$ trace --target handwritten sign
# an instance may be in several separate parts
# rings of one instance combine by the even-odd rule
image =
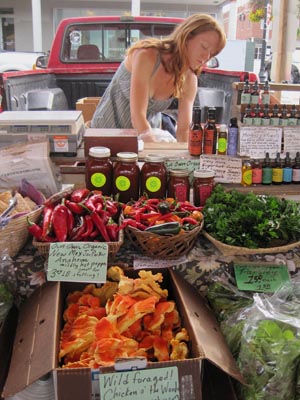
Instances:
[[[236,278],[238,289],[243,290],[261,292],[273,292],[279,288],[282,284],[290,279],[288,270],[286,265],[271,265],[245,264],[234,264],[235,276]]]
[[[165,160],[165,164],[167,169],[169,170],[174,169],[186,169],[190,171],[193,171],[199,169],[199,165],[200,161],[199,158],[193,159],[187,159],[180,158],[176,159],[173,159]]]
[[[284,127],[284,135],[283,133],[284,140],[284,153],[289,152],[291,157],[295,157],[297,151],[300,151],[300,126],[296,126],[292,127]]]
[[[152,400],[179,400],[180,396],[178,376],[178,371],[177,367],[170,367],[166,368],[160,368],[121,372],[104,374],[100,374],[100,392],[101,400],[111,400],[115,399],[130,400],[139,400],[143,399]]]
[[[65,243],[51,243],[49,254],[47,274],[47,280],[52,281],[92,282],[98,283],[102,282],[106,282],[107,263],[108,253],[108,247],[107,243],[81,242],[67,242]]]
[[[237,157],[233,157],[217,155],[200,155],[200,169],[212,170],[215,174],[215,182],[230,183],[240,183],[241,181],[242,160]]]
[[[266,152],[269,152],[270,157],[275,157],[277,152],[281,152],[282,134],[282,127],[274,127],[270,126],[266,127],[257,127],[250,126],[246,127],[240,127],[240,135],[239,156],[246,156],[255,159],[264,158]]]

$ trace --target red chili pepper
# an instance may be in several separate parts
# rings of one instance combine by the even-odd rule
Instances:
[[[27,217],[28,231],[29,231],[31,235],[35,237],[38,241],[43,241],[42,236],[43,231],[41,227],[38,224],[31,221],[30,220],[28,216]]]
[[[73,214],[71,210],[67,207],[66,208],[68,216],[67,219],[68,229],[68,233],[69,235],[72,231],[75,225],[75,219]]]
[[[85,188],[79,188],[81,189],[76,189],[71,193],[70,200],[73,202],[78,203],[82,202],[85,198],[87,198],[90,193],[89,189]]]
[[[75,226],[70,235],[69,234],[70,241],[79,241],[81,238],[82,233],[84,233],[86,228],[85,224],[85,220],[83,216],[81,216],[79,220],[80,221],[79,225]]]
[[[103,221],[105,225],[108,223],[110,216],[110,215],[107,211],[103,210],[99,210],[101,211],[97,212]]]
[[[65,205],[71,210],[73,214],[82,215],[85,211],[83,207],[79,203],[73,202],[67,199],[65,201]]]
[[[114,241],[112,242],[118,241],[118,224],[115,222],[114,222],[112,218],[110,218],[106,226],[106,229],[110,238],[110,241]]]
[[[42,238],[45,238],[50,233],[52,226],[52,216],[54,208],[54,206],[53,205],[49,205],[44,207],[43,212],[42,232]]]
[[[132,219],[124,219],[122,223],[118,228],[118,232],[119,231],[122,229],[126,228],[126,226],[131,226],[140,230],[144,230],[148,227],[141,223]]]
[[[85,205],[89,210],[94,211],[96,210],[96,205],[100,203],[103,207],[103,198],[102,194],[94,194],[88,198],[84,203],[84,207]]]
[[[91,215],[93,221],[95,225],[99,231],[103,238],[105,242],[109,242],[110,240],[110,238],[107,232],[105,223],[104,222],[98,213],[94,212]]]
[[[98,229],[94,226],[94,229],[89,236],[90,239],[92,239],[96,238],[99,234],[99,233]]]
[[[198,223],[198,221],[193,218],[189,217],[185,217],[181,219],[181,223],[182,225],[185,224],[197,225]]]
[[[91,215],[90,216],[89,214],[84,217],[85,221],[85,230],[81,235],[82,238],[89,238],[94,229],[94,224]]]
[[[109,213],[111,217],[113,217],[117,215],[119,210],[118,211],[117,203],[111,200],[107,199],[105,201],[105,210]]]
[[[68,232],[68,210],[66,206],[62,204],[57,204],[59,205],[56,205],[53,211],[52,220],[53,228],[56,236],[59,242],[64,242],[67,240]]]

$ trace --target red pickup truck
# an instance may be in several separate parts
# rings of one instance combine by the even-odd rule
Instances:
[[[57,29],[49,55],[38,58],[37,65],[40,69],[25,72],[3,73],[1,77],[0,87],[2,91],[2,110],[40,110],[75,109],[76,101],[81,98],[101,96],[124,57],[126,49],[136,41],[149,36],[156,37],[163,37],[169,34],[182,19],[145,16],[132,17],[102,16],[69,18],[62,20]],[[205,68],[199,79],[199,95],[195,100],[201,107],[214,106],[220,109],[219,122],[228,123],[230,115],[232,92],[232,82],[243,81],[247,78],[252,81],[258,78],[254,73],[225,71]]]

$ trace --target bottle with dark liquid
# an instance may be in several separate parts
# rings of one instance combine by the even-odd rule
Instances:
[[[217,130],[215,121],[216,119],[216,110],[213,106],[208,109],[208,114],[207,121],[204,127],[204,134],[203,149],[203,153],[206,154],[216,154],[217,140]]]
[[[200,156],[202,153],[203,131],[203,129],[201,125],[201,111],[200,107],[194,107],[193,112],[193,117],[189,133],[188,147],[190,155],[193,156]]]

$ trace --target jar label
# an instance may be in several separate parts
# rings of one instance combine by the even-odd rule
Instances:
[[[248,169],[243,172],[242,177],[243,182],[245,185],[249,185],[249,187],[252,183],[252,169]]]
[[[218,151],[224,153],[226,153],[227,145],[227,139],[225,138],[219,138],[218,141]]]
[[[200,206],[204,206],[207,199],[211,195],[212,191],[212,185],[203,185],[199,188],[199,192]]]
[[[285,167],[283,170],[283,182],[287,183],[291,183],[292,181],[292,168],[290,167]]]
[[[281,168],[273,168],[272,173],[272,181],[274,182],[281,183],[283,180],[283,169]]]
[[[129,190],[129,189],[131,185],[130,179],[127,177],[122,175],[117,177],[115,182],[116,186],[117,189],[121,191],[125,191]]]
[[[292,174],[292,181],[295,182],[300,182],[300,169],[293,169]]]
[[[151,176],[153,177],[149,177],[146,181],[146,189],[150,192],[156,192],[160,190],[161,186],[161,180],[157,177]]]
[[[185,185],[176,185],[175,190],[175,196],[177,200],[178,201],[182,202],[188,200],[187,197],[187,186]]]
[[[260,168],[253,168],[252,171],[252,183],[254,184],[258,184],[262,183],[262,169]]]
[[[106,176],[102,173],[97,172],[91,175],[91,182],[93,186],[99,188],[104,186],[106,182]]]
[[[249,93],[242,93],[241,98],[241,104],[249,104],[251,101],[251,94]]]

